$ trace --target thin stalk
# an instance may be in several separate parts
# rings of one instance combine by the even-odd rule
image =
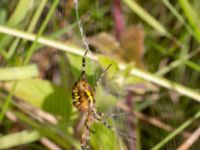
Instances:
[[[184,86],[175,82],[173,82],[157,75],[153,74],[137,68],[133,68],[130,72],[131,75],[139,77],[146,80],[154,83],[160,86],[173,90],[182,95],[190,98],[199,102],[200,102],[200,93],[196,91],[195,90]],[[84,55],[84,50],[80,48],[76,47],[72,45],[67,45],[60,42],[58,42],[54,40],[50,40],[46,38],[42,37],[39,37],[38,39],[38,43],[58,49],[77,55],[82,56]],[[0,26],[0,32],[15,36],[32,41],[34,41],[35,37],[35,35],[20,31],[9,28],[8,27]],[[98,57],[92,54],[88,54],[87,57],[95,61],[98,61]],[[119,63],[118,65],[121,70],[123,70],[127,67],[123,64],[121,64]]]
[[[185,122],[174,131],[165,138],[151,149],[152,150],[158,150],[162,148],[160,147],[162,147],[176,136],[186,128],[193,122],[197,119],[200,118],[200,109],[194,116]]]
[[[58,0],[54,0],[54,1],[49,12],[41,26],[39,31],[35,38],[35,39],[28,51],[28,53],[24,61],[23,65],[29,64],[28,63],[34,51],[34,49],[38,41],[38,38],[41,36],[45,29],[49,21],[55,10],[57,6],[59,1]]]
[[[5,103],[3,105],[2,110],[0,114],[0,123],[1,123],[4,117],[4,115],[8,108],[10,104],[12,97],[12,96],[17,85],[17,82],[19,81],[15,81],[12,87],[10,92],[9,93],[9,94],[6,98]]]
[[[189,54],[184,54],[187,55],[182,58],[176,60],[172,62],[172,63],[165,67],[157,71],[156,74],[160,76],[163,76],[169,72],[173,69],[174,69],[184,63],[184,64],[188,65],[189,60],[188,62],[187,60],[198,54],[200,50],[199,49],[195,51],[193,51],[193,52]],[[199,68],[196,69],[195,67],[195,70],[199,71]],[[192,67],[194,68],[193,65]]]
[[[161,34],[162,34],[168,37],[171,37],[170,33],[165,29],[165,27],[161,24],[153,17],[138,4],[137,5],[136,1],[130,0],[123,0],[126,5],[140,17],[156,30]]]

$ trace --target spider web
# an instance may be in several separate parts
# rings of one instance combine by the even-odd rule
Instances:
[[[93,126],[95,133],[94,135],[91,135],[91,142],[94,147],[99,147],[99,149],[114,149],[117,150],[117,149],[122,150],[128,149],[128,146],[125,146],[129,143],[130,144],[135,141],[131,141],[129,137],[127,124],[128,118],[126,113],[124,113],[118,108],[116,106],[118,102],[122,97],[113,95],[108,92],[110,87],[109,88],[110,84],[106,82],[105,78],[102,78],[100,83],[97,87],[96,92],[96,103],[97,111],[106,113],[108,116],[108,120],[107,118],[108,123],[116,129],[116,132],[108,131],[110,129],[106,129],[103,125],[99,124],[94,124]],[[79,27],[80,32],[82,41],[83,44],[88,51],[91,52],[89,45],[86,40],[85,34],[84,33],[83,26],[79,17],[78,8],[79,10],[79,5],[78,0],[74,0],[75,6],[76,16]],[[98,65],[94,62],[90,61],[86,61],[87,65],[89,68],[93,67],[94,74],[92,78],[92,83],[95,83],[100,75],[101,75],[101,72]],[[124,136],[125,137],[122,137],[118,135],[118,131],[123,132]],[[106,147],[104,148],[103,145],[99,145],[99,140],[103,140],[102,141]],[[96,50],[97,54],[98,53],[100,51]],[[104,85],[101,84],[104,83]]]

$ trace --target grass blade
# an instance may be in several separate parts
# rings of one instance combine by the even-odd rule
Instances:
[[[197,13],[188,0],[179,0],[179,3],[183,10],[188,21],[194,32],[195,38],[196,38],[199,43],[200,41],[200,29],[199,31],[200,22],[198,21],[199,19],[198,13]]]
[[[148,24],[151,26],[161,34],[166,36],[170,37],[170,35],[167,31],[163,25],[162,25],[154,18],[140,6],[134,1],[132,0],[123,0],[125,4],[126,2],[127,6],[131,8],[131,10],[132,10]]]
[[[39,132],[34,130],[33,131],[29,131],[25,130],[26,131],[23,131],[7,135],[3,136],[0,137],[0,149],[5,149],[20,145],[25,144],[39,140],[41,137]]]
[[[140,69],[134,68],[131,70],[131,74],[133,75],[144,79],[166,88],[171,89],[183,95],[193,99],[199,102],[200,102],[200,93],[195,91],[194,89],[191,89],[179,84],[168,80],[159,76],[157,76],[151,73],[146,72]],[[42,44],[71,53],[77,55],[82,56],[84,55],[84,51],[81,49],[71,45],[67,45],[53,40],[48,40],[47,38],[39,37],[38,39],[38,43]],[[0,27],[0,32],[6,33],[11,35],[26,39],[31,41],[35,39],[35,35],[19,31],[9,28],[1,26]],[[98,59],[95,55],[89,54],[87,57],[93,60],[97,61]],[[125,68],[125,65],[119,64],[118,64],[121,70]]]
[[[186,128],[193,122],[200,117],[200,111],[198,111],[195,115],[180,126],[174,131],[165,138],[151,149],[152,150],[158,150],[162,147],[173,138],[181,132]]]
[[[0,72],[1,76],[0,77],[0,81],[18,80],[23,79],[31,78],[36,77],[40,74],[39,73],[38,69],[36,65],[30,65],[21,67],[3,68],[0,68]]]

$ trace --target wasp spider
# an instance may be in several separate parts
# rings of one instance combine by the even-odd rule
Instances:
[[[77,82],[76,81],[72,89],[72,99],[74,107],[75,107],[80,111],[86,113],[86,119],[84,125],[85,125],[81,139],[81,146],[82,150],[91,150],[89,143],[90,136],[90,132],[94,133],[95,132],[90,129],[94,121],[95,122],[100,122],[104,124],[106,128],[108,128],[114,131],[116,131],[116,130],[106,123],[105,118],[106,115],[103,113],[97,112],[95,106],[95,89],[99,82],[101,78],[110,67],[111,65],[112,64],[108,65],[108,66],[97,80],[95,85],[94,88],[89,84],[86,78],[86,73],[85,69],[86,65],[86,56],[88,52],[88,50],[86,50],[84,55],[82,59],[82,70],[79,78]],[[126,136],[126,135],[121,132],[120,133],[117,129],[117,133],[119,133]]]

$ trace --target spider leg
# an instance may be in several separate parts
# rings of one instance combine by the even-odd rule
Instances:
[[[109,115],[101,112],[97,112],[99,116],[104,117],[102,118],[107,119],[111,117],[113,117],[111,118],[118,117],[119,115],[122,116],[120,115],[124,116],[128,116],[132,114],[129,112],[120,112],[117,114],[114,113],[110,114]]]
[[[91,150],[90,146],[88,145],[81,145],[81,149],[84,150]]]
[[[94,117],[92,111],[89,111],[86,118],[84,126],[85,126],[83,132],[81,139],[81,146],[82,150],[91,150],[90,145],[90,141],[89,143],[90,139],[90,131],[91,133],[95,133],[94,131],[90,129],[90,128],[94,121]]]
[[[91,150],[91,146],[90,148],[89,143],[90,138],[89,137],[85,139],[87,140],[85,141],[86,143],[85,144],[81,144],[81,146],[82,150]]]
[[[136,138],[133,137],[128,135],[121,131],[114,128],[105,121],[105,117],[106,118],[110,117],[108,115],[101,112],[97,112],[99,113],[96,113],[95,117],[97,121],[101,122],[105,127],[113,131],[113,132],[117,132],[116,133],[125,137],[133,140],[136,141]]]
[[[100,122],[107,128],[113,130],[112,126],[108,124],[105,120],[106,119],[104,118],[108,116],[106,114],[101,112],[97,112],[96,114],[98,114],[94,116],[97,116],[95,118]]]
[[[112,64],[109,64],[106,68],[101,74],[96,81],[95,85],[94,86],[95,90],[96,88],[100,82],[102,78],[110,67],[111,67]]]
[[[88,128],[85,126],[81,139],[81,146],[82,150],[91,150],[90,146],[89,145],[90,136],[90,132],[89,128]]]
[[[93,133],[94,135],[95,133],[96,132],[91,129],[90,128],[87,124],[86,122],[85,125],[86,129]]]
[[[84,54],[83,58],[82,59],[82,69],[80,77],[80,79],[85,79],[86,77],[86,56],[89,50],[87,49]]]

